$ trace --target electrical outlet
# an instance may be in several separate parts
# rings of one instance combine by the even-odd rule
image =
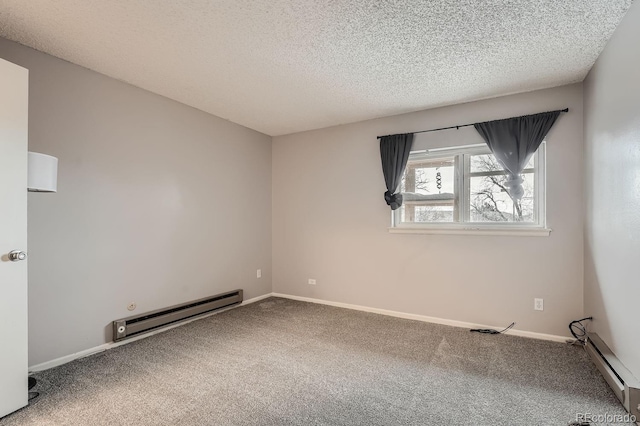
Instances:
[[[312,278],[308,279],[308,284],[312,285],[316,285],[316,280],[314,279],[310,279]]]
[[[261,270],[262,269],[257,269],[257,278],[261,278],[262,275]]]
[[[544,309],[544,302],[542,298],[535,298],[534,301],[534,310],[543,311]]]
[[[127,306],[127,308],[130,312],[131,311],[135,310],[137,305],[135,304],[137,303],[133,302],[131,303]]]

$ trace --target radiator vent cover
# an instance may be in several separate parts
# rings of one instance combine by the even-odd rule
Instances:
[[[585,345],[585,349],[591,359],[602,374],[604,378],[627,411],[637,419],[640,419],[640,382],[620,361],[599,336],[595,333],[588,333],[588,337]]]
[[[113,321],[113,331],[114,341],[117,341],[153,330],[217,310],[241,303],[243,300],[243,289],[232,291],[189,302],[150,312],[140,315]]]

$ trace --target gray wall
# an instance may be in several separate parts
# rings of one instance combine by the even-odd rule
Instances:
[[[108,328],[110,321],[133,314],[125,309],[129,302],[137,302],[139,313],[242,287],[247,299],[271,292],[271,138],[259,133],[31,49],[0,39],[0,57],[30,69],[29,149],[59,157],[58,194],[29,193],[28,203],[29,251],[29,366],[100,345],[112,339]],[[262,268],[262,279],[256,279],[257,268]]]
[[[273,279],[275,292],[489,325],[506,325],[515,320],[520,330],[568,336],[567,323],[583,314],[583,134],[582,85],[569,86],[413,113],[273,138]],[[557,109],[569,106],[570,112],[561,116],[547,137],[547,220],[553,231],[549,237],[531,237],[455,235],[406,235],[389,233],[390,211],[383,199],[385,188],[381,168],[377,135],[415,131]],[[537,297],[545,298],[545,311],[534,311],[532,300]],[[456,144],[477,143],[461,137]],[[316,278],[317,286],[307,285],[307,278]]]
[[[637,268],[640,257],[640,78],[638,72],[640,68],[640,5],[636,2],[630,9],[584,82],[585,104],[586,186],[585,261],[585,313],[594,317],[591,329],[597,332],[635,376],[640,379],[640,341],[638,334],[640,303],[640,287]]]
[[[565,336],[567,322],[583,315],[594,314],[593,327],[640,378],[640,345],[634,338],[632,314],[640,297],[631,266],[640,253],[639,147],[640,81],[633,75],[640,63],[633,41],[640,39],[640,6],[634,4],[585,82],[586,161],[583,157],[582,88],[580,84],[278,137],[273,140],[267,136],[0,38],[0,57],[30,69],[30,149],[60,158],[58,194],[29,194],[29,240],[30,366],[109,342],[109,321],[130,315],[125,305],[136,301],[139,313],[239,287],[251,298],[272,291],[463,321],[500,325],[515,320],[519,329]],[[389,212],[381,197],[384,190],[376,135],[438,127],[566,107],[572,110],[561,117],[547,139],[547,214],[550,237],[453,236],[388,234]],[[533,311],[533,297],[545,297],[545,312]],[[583,205],[587,212],[583,254]],[[319,280],[316,286],[307,285],[308,277]],[[255,269],[262,268],[263,277],[256,280]],[[583,196],[583,176],[586,183],[586,201]]]

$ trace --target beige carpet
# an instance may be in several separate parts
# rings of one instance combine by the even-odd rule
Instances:
[[[479,335],[462,329],[277,298],[272,298],[225,312],[63,366],[36,374],[40,396],[32,405],[0,420],[0,426],[29,425],[507,425],[566,425],[575,420],[578,413],[626,414],[581,347],[504,335]]]

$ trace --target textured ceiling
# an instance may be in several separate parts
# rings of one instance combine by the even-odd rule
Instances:
[[[0,0],[0,36],[45,52],[270,135],[279,135],[322,127],[582,81],[633,0],[297,0]]]

